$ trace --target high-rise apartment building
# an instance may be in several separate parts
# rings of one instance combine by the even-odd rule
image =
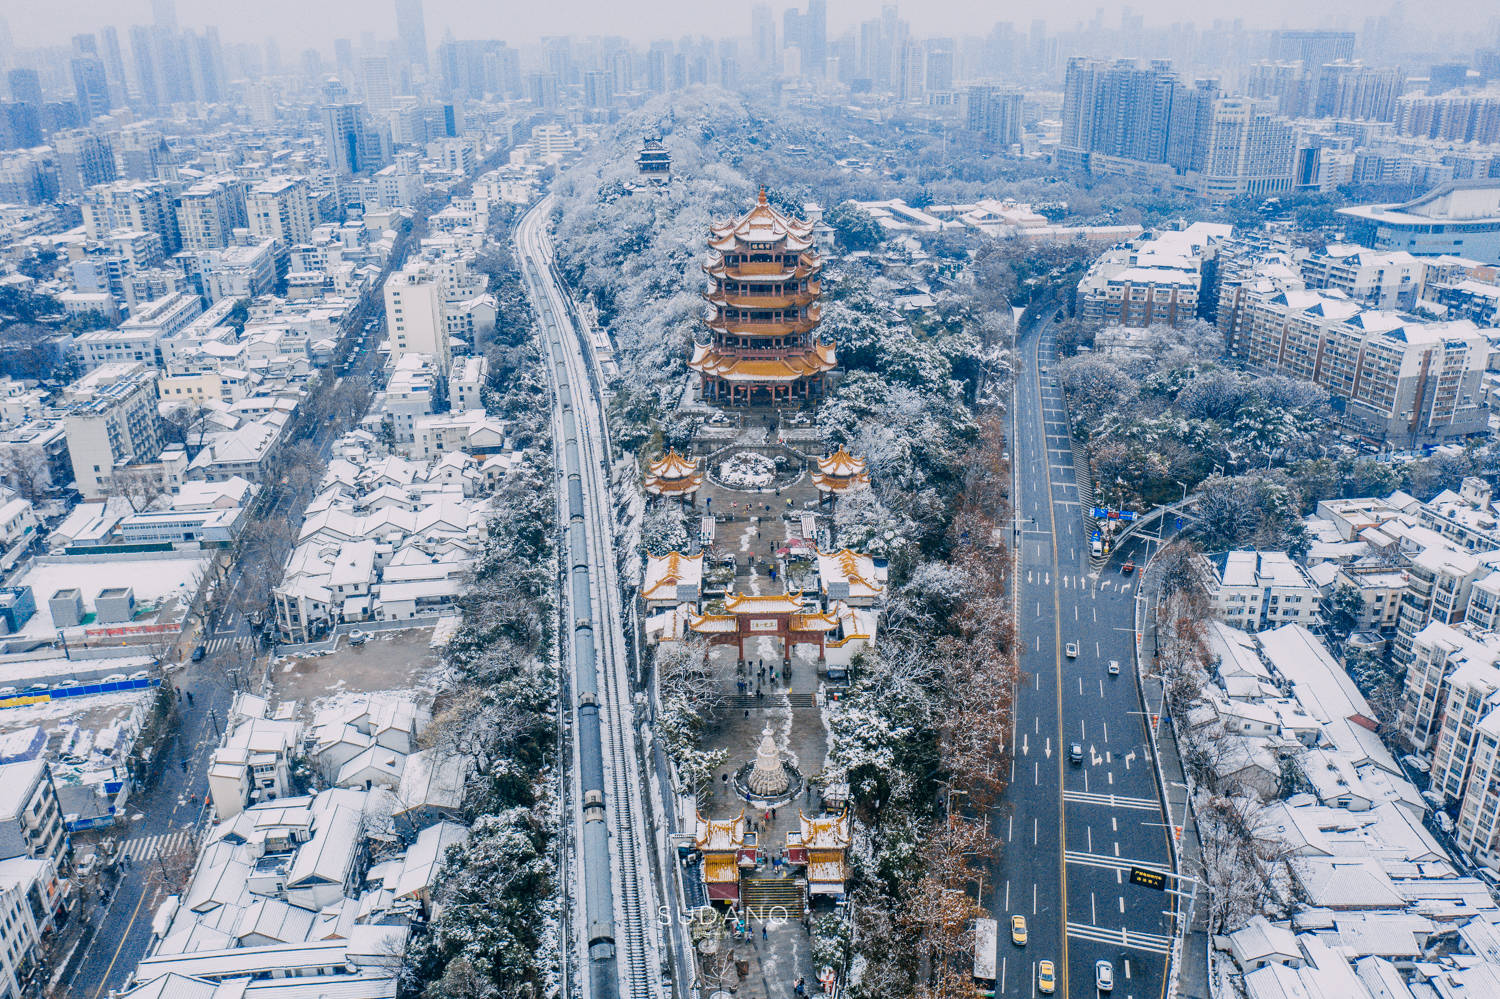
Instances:
[[[1077,58],[1068,63],[1063,106],[1063,124],[1058,160],[1064,167],[1098,173],[1116,173],[1169,184],[1218,204],[1243,195],[1269,195],[1292,187],[1297,133],[1274,100],[1223,96],[1214,80],[1199,80],[1191,88],[1176,78],[1169,63],[1159,60],[1145,66],[1128,60],[1109,63]]]
[[[116,467],[155,460],[162,447],[154,368],[144,363],[107,363],[75,382],[70,391],[73,400],[62,411],[77,490],[86,499],[97,499],[111,492]]]
[[[177,252],[181,244],[171,192],[164,184],[135,181],[119,181],[92,187],[83,195],[82,208],[85,232],[91,239],[103,241],[115,230],[124,229],[155,233],[161,240],[163,251],[169,255]]]
[[[39,73],[35,69],[25,68],[15,68],[7,72],[7,79],[12,99],[18,102],[32,104],[39,107],[43,104],[43,96]]]
[[[311,240],[312,221],[306,181],[301,178],[280,177],[269,179],[258,184],[246,193],[246,210],[248,227],[252,236],[259,240],[270,238],[280,240],[283,249]]]
[[[176,209],[178,228],[183,249],[193,251],[223,249],[231,244],[235,227],[247,227],[245,190],[241,181],[232,176],[205,179],[184,190],[179,196]]]
[[[1375,121],[1391,121],[1395,118],[1396,101],[1404,85],[1404,75],[1400,69],[1367,67],[1356,61],[1339,61],[1321,65],[1311,86],[1313,115],[1319,117]]]
[[[1325,63],[1353,59],[1356,37],[1354,32],[1318,30],[1286,30],[1273,32],[1270,49],[1272,60],[1287,62],[1299,61],[1308,66],[1319,66]]]
[[[109,113],[111,102],[104,63],[94,53],[74,57],[69,63],[75,90],[75,100],[84,123]]]
[[[1490,351],[1488,338],[1471,321],[1421,322],[1391,311],[1366,309],[1339,292],[1269,288],[1244,293],[1233,306],[1239,313],[1226,319],[1237,330],[1236,351],[1249,367],[1313,381],[1330,391],[1343,426],[1368,438],[1408,447],[1483,432],[1489,416],[1481,386]]]
[[[1221,202],[1245,195],[1266,196],[1291,189],[1296,135],[1291,122],[1277,113],[1274,102],[1235,97],[1217,99],[1213,104],[1203,163],[1197,166],[1200,177],[1198,195],[1214,202]]]
[[[424,263],[414,262],[389,277],[384,286],[387,329],[396,358],[408,354],[421,354],[433,357],[433,370],[445,372],[451,367],[452,358],[447,325],[443,284],[440,276]]]
[[[1443,140],[1451,142],[1500,143],[1500,95],[1492,93],[1475,94],[1449,94],[1438,96],[1404,94],[1395,101],[1394,131],[1400,135]]]
[[[966,131],[979,135],[998,146],[1007,148],[1020,144],[1022,136],[1022,120],[1023,96],[1019,91],[986,84],[972,84],[965,90],[963,108]]]
[[[64,194],[80,194],[91,186],[112,181],[116,178],[115,162],[112,149],[106,138],[87,130],[73,129],[53,134],[51,141],[57,160],[60,191]]]
[[[1125,60],[1109,63],[1077,57],[1069,61],[1065,80],[1061,142],[1062,150],[1078,154],[1094,153],[1151,163],[1164,163],[1174,91],[1181,86],[1167,61],[1158,59],[1147,65]]]
[[[362,103],[335,103],[322,106],[325,146],[330,167],[339,175],[365,174],[381,169],[390,162],[390,142],[385,130],[369,118]]]

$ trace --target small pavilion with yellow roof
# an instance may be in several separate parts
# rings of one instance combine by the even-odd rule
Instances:
[[[682,498],[691,503],[694,495],[703,483],[704,477],[697,462],[680,455],[672,448],[663,457],[649,464],[648,471],[643,484],[645,490],[654,496]]]
[[[852,840],[847,812],[810,818],[799,810],[799,828],[786,833],[786,851],[788,859],[793,865],[805,865],[809,895],[824,894],[842,896],[847,875],[846,855]]]
[[[697,813],[694,846],[702,855],[703,878],[709,901],[737,902],[740,894],[740,870],[742,866],[753,868],[757,860],[757,833],[749,832],[743,809],[736,817],[729,819],[708,819]]]
[[[869,488],[871,483],[866,460],[852,455],[841,446],[834,454],[816,459],[818,469],[810,476],[825,500],[837,495]]]
[[[646,555],[646,573],[639,593],[648,613],[669,610],[686,603],[696,606],[701,597],[704,557],[702,551],[692,557],[673,550],[662,556]]]
[[[800,644],[815,644],[821,661],[825,655],[825,647],[830,635],[838,632],[839,618],[819,610],[810,610],[803,605],[800,594],[770,594],[731,594],[726,598],[723,614],[707,613],[689,617],[688,627],[691,632],[705,636],[711,644],[736,645],[739,660],[745,659],[745,641],[763,637],[777,639],[782,643],[783,661],[789,661],[794,647]]]

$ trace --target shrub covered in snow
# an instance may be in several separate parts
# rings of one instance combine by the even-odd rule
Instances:
[[[743,489],[758,489],[769,488],[774,484],[776,475],[776,463],[771,459],[757,452],[741,451],[732,455],[718,467],[716,478],[718,482],[730,488]]]

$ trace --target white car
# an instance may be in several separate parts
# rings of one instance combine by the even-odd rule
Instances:
[[[1112,963],[1107,960],[1100,960],[1095,964],[1096,976],[1096,986],[1099,992],[1112,992],[1114,982]]]
[[[1079,654],[1079,645],[1075,642],[1066,643],[1065,650],[1066,656],[1071,659],[1076,659]]]
[[[369,637],[366,633],[356,629],[350,632],[348,638],[350,645],[361,645],[368,641]]]
[[[1109,661],[1107,669],[1109,675],[1116,676],[1120,674],[1121,670],[1119,661],[1113,659]]]

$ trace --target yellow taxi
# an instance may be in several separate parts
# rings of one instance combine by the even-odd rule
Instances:
[[[1025,946],[1027,942],[1027,924],[1024,916],[1020,915],[1013,915],[1011,918],[1011,935],[1013,943],[1018,946]]]
[[[1054,963],[1043,959],[1038,965],[1037,986],[1040,993],[1049,995],[1054,993],[1056,984]]]

